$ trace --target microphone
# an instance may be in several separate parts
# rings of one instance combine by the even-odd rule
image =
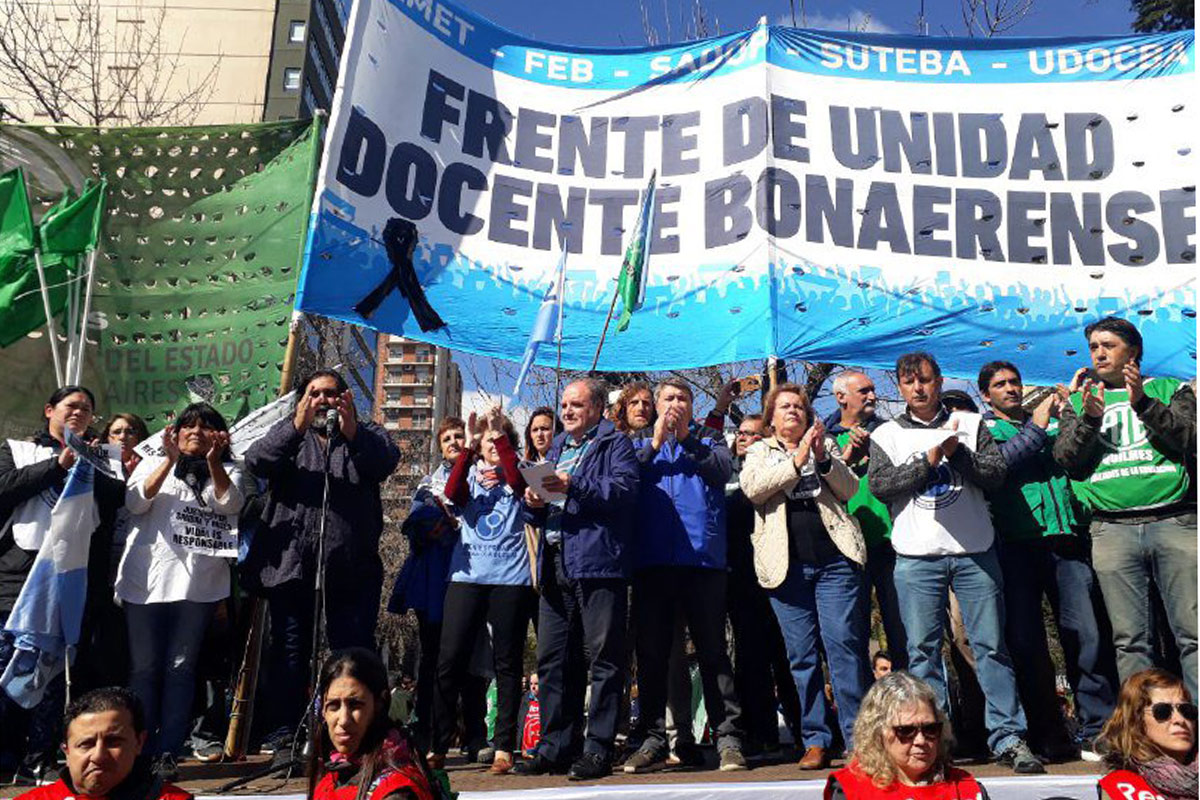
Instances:
[[[328,408],[325,414],[324,423],[324,431],[326,436],[331,438],[338,429],[339,425],[339,414],[336,408]]]

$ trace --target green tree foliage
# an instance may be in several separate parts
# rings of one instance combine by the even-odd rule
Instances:
[[[1132,0],[1131,7],[1136,15],[1132,28],[1135,32],[1146,33],[1156,33],[1194,29],[1195,25],[1194,0]]]

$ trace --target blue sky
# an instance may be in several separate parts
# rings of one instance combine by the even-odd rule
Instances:
[[[648,44],[643,23],[643,10],[662,43],[684,41],[695,27],[690,21],[699,6],[709,21],[709,36],[751,28],[764,14],[771,24],[791,25],[792,7],[789,0],[767,0],[757,3],[728,0],[454,0],[459,4],[514,32],[550,44],[586,46],[642,46]],[[1005,35],[1016,36],[1104,35],[1129,33],[1133,17],[1128,0],[1033,0],[1031,9]],[[809,28],[867,30],[884,33],[916,34],[921,0],[860,0],[842,3],[794,0],[797,22],[804,13]],[[464,377],[464,413],[495,401],[500,393],[510,394],[517,370],[516,365],[457,353]],[[925,14],[930,35],[966,35],[960,0],[925,0]],[[884,375],[874,375],[881,390],[894,398],[895,390]],[[819,411],[830,408],[833,400],[822,396],[817,403]],[[947,388],[971,389],[968,383],[948,380]],[[534,402],[533,392],[526,391],[521,398],[523,406]],[[745,365],[738,375],[755,371],[754,365]],[[711,401],[699,401],[699,410],[711,406]],[[1006,5],[1020,5],[1020,0],[1006,0]],[[544,381],[547,371],[535,370]],[[986,0],[993,7],[998,0]]]
[[[696,0],[603,0],[599,2],[575,0],[456,0],[461,5],[510,30],[549,43],[591,46],[635,46],[647,44],[642,25],[642,6],[664,41],[680,41],[687,26],[680,20],[691,19]],[[1127,0],[1034,0],[1031,11],[1010,31],[1008,35],[1039,36],[1117,34],[1128,33],[1133,16]],[[794,0],[798,23],[803,7],[810,28],[846,30],[848,21],[857,29],[915,34],[921,0],[860,0],[842,3]],[[722,34],[752,27],[764,14],[772,24],[791,24],[790,0],[768,0],[754,4],[738,0],[699,0],[706,17],[716,21]],[[931,35],[961,35],[965,34],[959,0],[925,0],[925,13]],[[669,12],[671,21],[669,38],[666,19]],[[1009,5],[1018,5],[1020,0],[1010,0]]]

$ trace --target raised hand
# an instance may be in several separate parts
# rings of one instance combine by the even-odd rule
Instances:
[[[1084,414],[1094,419],[1100,419],[1103,415],[1106,406],[1105,397],[1105,386],[1102,381],[1095,385],[1089,378],[1082,386],[1082,406]]]
[[[1032,414],[1033,423],[1038,427],[1044,430],[1048,427],[1051,417],[1056,416],[1061,400],[1057,393],[1049,393],[1034,410]]]
[[[494,404],[487,409],[485,413],[485,422],[487,431],[502,434],[504,431],[504,424],[505,418],[500,404]]]
[[[471,411],[468,418],[467,425],[467,431],[470,437],[470,448],[477,451],[480,447],[485,429],[479,416],[476,411]]]
[[[162,446],[168,461],[175,464],[180,455],[180,450],[178,440],[178,432],[175,425],[170,425],[163,431],[162,438]]]
[[[817,418],[806,433],[810,441],[810,449],[816,461],[821,462],[826,459],[825,438],[825,427],[823,421]]]
[[[209,448],[206,454],[206,458],[211,465],[213,462],[220,463],[225,452],[230,442],[230,436],[228,432],[220,431],[214,431],[210,434],[209,441]]]
[[[357,433],[357,414],[352,390],[347,389],[335,401],[335,406],[339,414],[339,425],[340,431],[345,440],[352,441]]]
[[[315,414],[315,408],[311,394],[307,392],[298,399],[293,420],[293,427],[299,432],[305,432],[311,424]]]
[[[1074,374],[1068,387],[1069,393],[1074,393],[1080,390],[1086,381],[1089,367],[1080,367]]]
[[[867,456],[869,452],[870,432],[858,425],[851,429],[845,446],[842,452],[842,459],[849,464],[856,464],[862,459]]]
[[[668,409],[665,413],[659,416],[655,423],[652,438],[652,445],[655,450],[660,449],[665,442],[668,435],[673,432],[674,428],[673,413],[672,409]]]
[[[1131,361],[1124,366],[1123,373],[1130,404],[1135,406],[1144,396],[1144,382],[1139,365]]]

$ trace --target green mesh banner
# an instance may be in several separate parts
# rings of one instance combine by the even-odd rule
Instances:
[[[100,416],[125,411],[145,417],[153,429],[188,401],[189,388],[207,397],[231,419],[244,409],[264,404],[277,393],[297,275],[302,257],[319,146],[319,134],[310,122],[286,122],[244,126],[104,130],[0,125],[0,172],[18,164],[24,166],[37,217],[69,186],[79,189],[87,177],[106,177],[109,191],[82,382],[96,393]],[[11,391],[0,394],[0,434],[12,435],[40,425],[42,404],[55,386],[49,346],[43,330],[0,352],[0,369]]]

